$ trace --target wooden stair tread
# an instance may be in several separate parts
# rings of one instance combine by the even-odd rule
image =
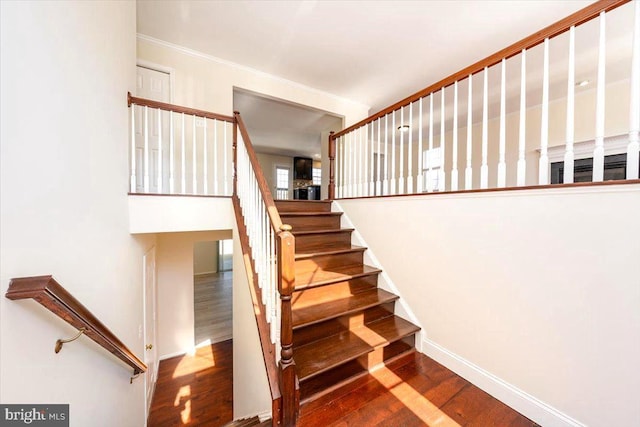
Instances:
[[[341,228],[337,229],[328,229],[308,230],[300,231],[292,230],[292,234],[295,236],[309,235],[318,234],[324,234],[339,233],[352,232],[355,230],[352,228]]]
[[[321,269],[296,275],[295,282],[295,289],[296,291],[310,287],[319,286],[342,281],[346,281],[355,278],[373,274],[377,274],[381,272],[381,270],[377,268],[362,264],[357,265],[353,265],[337,267],[330,270],[323,270]]]
[[[296,362],[296,369],[300,381],[311,378],[326,371],[386,345],[417,332],[419,328],[411,323],[394,315],[392,315],[375,321],[305,345],[294,349],[294,358]]]
[[[321,287],[302,291],[299,298],[293,297],[294,302],[292,308],[292,318],[294,330],[306,326],[337,317],[354,313],[372,307],[389,302],[397,300],[397,296],[389,292],[376,288],[364,291],[345,297],[341,295],[335,295],[329,287]]]
[[[363,252],[368,249],[365,247],[352,245],[350,248],[337,249],[321,250],[317,250],[306,252],[302,252],[300,253],[296,252],[295,257],[296,260],[306,259],[320,256],[335,255],[341,255],[346,253],[355,252]]]
[[[314,211],[306,211],[302,212],[290,211],[280,211],[279,213],[281,217],[294,216],[298,217],[319,216],[337,216],[342,215],[342,212],[336,212]]]

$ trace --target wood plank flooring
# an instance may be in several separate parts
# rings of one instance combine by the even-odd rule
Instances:
[[[194,276],[194,302],[195,344],[197,345],[207,340],[211,343],[215,343],[232,339],[232,270],[223,272]]]
[[[419,353],[414,353],[391,363],[384,367],[303,406],[297,426],[304,427],[384,426],[393,427],[432,426],[521,427],[538,425],[431,359]]]
[[[159,367],[158,378],[147,425],[151,427],[195,426],[220,427],[233,420],[233,367],[232,340],[222,342],[198,348],[195,355],[184,355],[161,361]]]
[[[433,360],[418,352],[395,361],[373,373],[367,374],[355,381],[339,388],[314,401],[302,406],[298,427],[368,427],[373,426],[388,427],[437,426],[508,427],[534,427],[536,424]],[[197,349],[196,356],[182,356],[162,361],[148,423],[148,427],[193,426],[220,427],[232,420],[232,340]]]

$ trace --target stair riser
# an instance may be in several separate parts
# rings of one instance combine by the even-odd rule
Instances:
[[[366,283],[373,287],[377,286],[378,278],[378,274],[370,274],[364,276],[348,280],[345,280],[323,285],[320,286],[334,286],[338,284],[344,283],[348,283],[352,286],[358,286],[362,282]],[[304,284],[306,290],[316,286]],[[305,289],[300,290],[295,292],[301,292]]]
[[[318,270],[318,269],[327,270],[338,267],[351,265],[362,264],[363,262],[363,251],[356,251],[335,255],[323,255],[315,256],[311,258],[302,259],[295,261],[295,270],[296,274],[300,274]]]
[[[337,249],[346,249],[351,247],[351,230],[338,231],[340,232],[330,233],[295,235],[296,252],[306,252],[326,250]]]
[[[405,357],[407,353],[412,354],[415,342],[415,336],[411,335],[381,348],[376,349],[373,351],[341,366],[328,371],[320,375],[304,380],[300,383],[300,398],[302,403],[307,403],[337,388],[357,379],[371,371],[377,369],[391,360],[396,360],[400,357]]]
[[[289,212],[331,212],[331,202],[295,201],[275,201],[276,207],[280,213]]]
[[[394,310],[394,302],[390,302],[361,311],[321,322],[294,330],[293,342],[294,346],[294,358],[295,356],[295,347],[300,346],[316,341],[329,335],[333,335],[370,322],[392,315]]]
[[[328,230],[333,229],[340,229],[340,216],[331,215],[305,216],[288,216],[285,214],[281,214],[282,223],[291,225],[294,231]]]

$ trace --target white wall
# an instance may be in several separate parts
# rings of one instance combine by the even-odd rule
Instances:
[[[260,165],[262,169],[269,188],[275,197],[276,178],[275,173],[276,166],[281,166],[288,167],[290,172],[289,175],[289,182],[288,186],[289,190],[289,198],[293,199],[293,175],[294,171],[293,162],[293,157],[285,156],[280,156],[262,153],[256,153]]]
[[[233,114],[233,91],[234,87],[300,104],[345,117],[345,126],[349,126],[367,116],[369,110],[367,106],[264,73],[217,59],[200,53],[139,35],[137,47],[138,59],[173,69],[175,87],[173,89],[173,103],[229,115]]]
[[[234,222],[233,233],[233,249],[234,253],[233,262],[233,329],[234,333],[233,344],[233,367],[234,371],[233,390],[233,407],[234,419],[240,419],[258,414],[271,414],[271,399],[267,376],[260,343],[254,308],[249,290],[249,285],[245,261],[243,256],[237,227]]]
[[[218,240],[214,241],[207,241],[195,242],[194,247],[194,275],[213,273],[217,272],[218,268]]]
[[[145,233],[178,232],[211,230],[230,229],[235,219],[232,209],[231,199],[227,197],[166,196],[150,195],[132,195],[128,197],[129,209],[129,229],[132,234]]]
[[[423,326],[426,338],[422,349],[462,374],[460,367],[472,363],[470,378],[542,425],[580,425],[562,421],[562,416],[538,403],[535,398],[585,425],[640,425],[640,406],[637,401],[640,373],[636,368],[640,353],[640,273],[638,266],[640,255],[640,224],[637,219],[640,203],[640,184],[630,185],[474,194],[421,196],[378,199],[346,200],[338,202],[373,252]],[[535,399],[521,398],[503,383],[509,384]],[[499,378],[499,387],[487,374]],[[388,218],[394,218],[395,225],[390,227]]]
[[[231,239],[231,230],[219,230],[215,231],[180,233],[161,233],[157,235],[157,304],[157,325],[158,355],[163,358],[183,354],[192,350],[194,345],[194,324],[194,246],[196,242]]]
[[[144,338],[137,331],[143,320],[142,256],[153,245],[154,237],[134,237],[129,234],[127,209],[128,139],[128,113],[125,96],[135,85],[135,43],[136,15],[134,2],[0,2],[1,121],[0,182],[0,280],[3,295],[11,277],[51,274],[142,359]],[[71,426],[139,426],[144,424],[144,381],[139,379],[130,384],[131,369],[88,338],[82,338],[66,346],[58,355],[53,350],[55,340],[75,335],[75,329],[33,301],[12,301],[0,297],[0,400],[4,403],[70,403]]]

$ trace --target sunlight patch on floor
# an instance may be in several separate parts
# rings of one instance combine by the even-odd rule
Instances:
[[[189,375],[215,366],[215,358],[210,344],[205,341],[194,348],[193,354],[188,354],[183,357],[172,374],[173,379],[186,375]]]
[[[428,426],[449,427],[459,427],[461,426],[408,384],[386,367],[383,367],[370,373],[376,380],[385,387],[412,412]]]
[[[191,398],[190,400],[191,393],[191,389],[189,385],[181,387],[176,395],[174,402],[174,407],[182,406],[185,408],[180,411],[180,415],[183,426],[184,425],[188,424],[191,420],[190,416],[191,412]],[[185,398],[187,400],[182,403]]]

